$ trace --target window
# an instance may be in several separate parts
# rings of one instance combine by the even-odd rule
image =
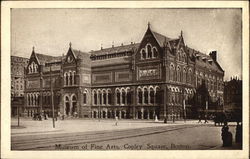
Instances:
[[[83,104],[87,104],[87,92],[84,92],[83,95]]]
[[[186,83],[186,68],[184,68],[183,71],[183,83]]]
[[[97,105],[97,93],[98,92],[94,91],[94,104]]]
[[[148,92],[147,88],[144,88],[144,93],[143,91],[144,95],[144,104],[148,104]]]
[[[120,92],[117,88],[116,93],[116,102],[119,106],[120,102]]]
[[[153,104],[154,104],[154,97],[155,99],[154,94],[154,89],[152,88],[150,88],[150,103]]]
[[[181,73],[180,68],[181,67],[177,66],[177,82],[181,82]]]
[[[138,104],[142,104],[142,91],[139,87],[138,92]]]
[[[144,49],[142,51],[142,58],[145,59],[146,59],[146,53]]]
[[[153,46],[149,43],[144,47],[146,48],[142,48],[141,51],[141,59],[149,59],[158,57],[159,55],[158,51],[156,47],[151,47]]]
[[[111,92],[112,91],[108,90],[108,102],[107,102],[110,106],[111,104],[111,99],[112,101],[111,96]]]
[[[107,103],[107,95],[105,89],[103,92],[103,104],[106,105]]]
[[[153,49],[153,57],[157,58],[158,56],[158,52],[155,46]]]
[[[125,100],[126,96],[125,98],[126,94],[125,96],[126,93],[124,89],[122,89],[122,104],[126,104],[125,103],[126,98]]]
[[[170,66],[170,80],[173,81],[174,81],[174,65],[172,63]]]
[[[148,44],[147,47],[148,58],[152,58],[152,48],[150,44]]]

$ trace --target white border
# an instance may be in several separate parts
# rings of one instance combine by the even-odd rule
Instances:
[[[2,36],[1,37],[1,65],[1,83],[1,126],[1,158],[61,158],[118,158],[192,158],[237,158],[248,158],[249,154],[249,10],[247,1],[170,1],[164,2],[166,1],[121,1],[117,2],[113,1],[89,1],[85,2],[73,1],[34,1],[30,2],[24,1],[3,1],[1,8],[2,12],[1,19]],[[243,118],[243,132],[243,150],[200,150],[182,151],[178,150],[160,151],[76,151],[72,152],[68,151],[10,151],[10,75],[10,8],[242,8],[243,18],[243,63]]]

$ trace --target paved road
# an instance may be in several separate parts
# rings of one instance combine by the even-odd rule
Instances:
[[[88,132],[65,133],[57,134],[39,134],[19,136],[11,136],[11,149],[14,150],[155,150],[184,149],[221,149],[221,140],[220,133],[221,127],[215,127],[211,125],[205,125],[193,124],[191,125],[170,125],[153,127],[141,128],[130,129],[124,130],[111,130]],[[231,131],[233,131],[235,127],[231,127]]]
[[[150,135],[154,135],[166,132],[175,131],[177,131],[183,129],[191,128],[199,126],[200,125],[174,125],[172,126],[162,126],[156,127],[140,128],[124,130],[112,131],[109,130],[105,131],[92,132],[76,133],[52,134],[41,134],[22,136],[12,136],[11,139],[12,143],[11,146],[12,150],[36,150],[40,149],[47,150],[47,149],[52,150],[57,148],[59,148],[55,146],[61,144],[62,150],[65,145],[65,150],[67,146],[75,146],[85,144],[90,144],[100,142],[106,142],[115,141],[123,139],[128,140],[126,139],[131,139],[135,137],[141,137]],[[92,149],[98,149],[97,147],[93,147]]]

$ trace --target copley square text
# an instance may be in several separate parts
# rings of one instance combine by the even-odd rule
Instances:
[[[89,143],[91,144],[75,145],[69,145],[59,144],[55,144],[55,149],[58,150],[170,150],[187,149],[191,149],[191,146],[171,143],[167,145],[166,144],[162,145],[157,145],[148,143],[146,144],[125,144],[121,145],[107,144],[104,145],[100,144],[93,144]]]

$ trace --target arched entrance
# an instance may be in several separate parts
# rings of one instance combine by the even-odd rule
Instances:
[[[65,113],[67,116],[70,115],[70,108],[69,97],[67,96],[65,96]]]
[[[75,95],[72,95],[72,101],[71,99],[72,105],[72,109],[71,113],[73,114],[78,111],[76,109],[77,104],[77,100]]]

